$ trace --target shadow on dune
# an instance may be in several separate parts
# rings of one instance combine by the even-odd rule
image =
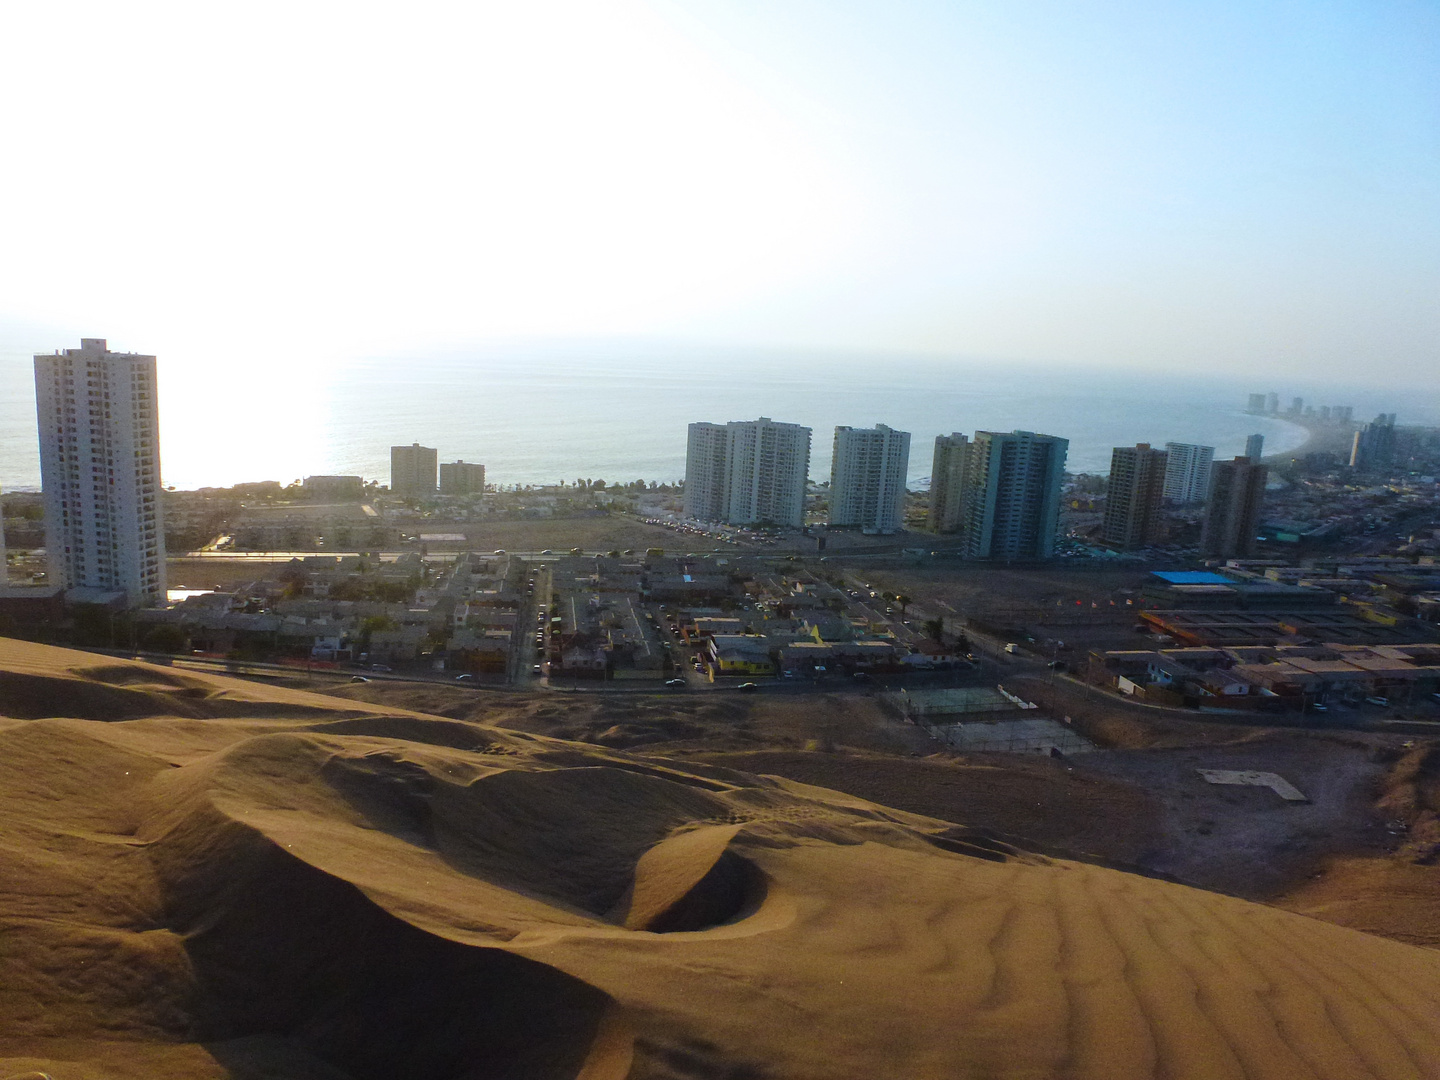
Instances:
[[[330,876],[268,844],[243,844],[221,857],[229,873],[190,876],[191,889],[172,913],[173,928],[183,933],[202,999],[196,1006],[197,1035],[213,1053],[239,1067],[252,1060],[256,1047],[278,1039],[359,1080],[478,1080],[575,1076],[610,1000],[603,992],[552,968],[501,951],[458,944],[430,935],[383,911],[352,885]],[[193,890],[195,878],[209,876],[209,889]]]
[[[117,665],[103,668],[77,669],[75,678],[6,671],[0,671],[0,716],[23,720],[62,717],[111,722],[158,716],[169,716],[195,719],[258,718],[275,719],[335,718],[335,708],[287,702],[258,702],[228,696],[207,682],[132,666]]]
[[[281,805],[287,813],[325,814],[328,845],[362,846],[378,831],[439,858],[439,873],[475,878],[605,926],[662,933],[702,930],[744,917],[764,903],[765,875],[729,847],[740,824],[703,824],[724,818],[728,808],[709,790],[622,769],[509,770],[456,779],[397,749],[347,754],[297,736],[259,736],[227,754],[222,772],[198,771],[188,798],[171,786],[169,823],[147,848],[166,897],[167,928],[181,935],[194,973],[196,1037],[238,1077],[266,1076],[261,1059],[290,1052],[359,1080],[473,1080],[574,1077],[605,1038],[600,1027],[615,1005],[606,993],[551,966],[496,948],[453,941],[412,925],[330,870],[325,849],[291,851],[242,817]],[[423,869],[395,885],[423,907],[444,885],[417,880]],[[224,812],[203,793],[232,775]],[[442,726],[427,733],[465,741],[465,733]],[[293,801],[308,786],[304,812]],[[399,722],[380,717],[378,731]]]

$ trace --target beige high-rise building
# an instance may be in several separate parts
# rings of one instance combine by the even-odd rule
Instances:
[[[1142,443],[1132,447],[1113,448],[1102,534],[1103,542],[1121,550],[1141,548],[1160,541],[1163,530],[1162,506],[1168,453]]]
[[[936,436],[932,465],[929,505],[929,527],[932,532],[948,534],[959,532],[964,526],[964,496],[971,445],[964,433]]]
[[[104,339],[82,339],[80,348],[34,356],[34,366],[49,579],[53,585],[124,593],[129,606],[162,603],[167,593],[159,444],[155,356],[110,352]]]
[[[437,466],[438,454],[436,449],[424,447],[416,443],[409,446],[391,446],[391,490],[393,494],[406,497],[423,498],[434,496],[437,491]]]
[[[453,463],[443,463],[439,465],[439,490],[441,495],[466,495],[483,493],[485,489],[485,468],[483,464],[469,463],[459,460]]]

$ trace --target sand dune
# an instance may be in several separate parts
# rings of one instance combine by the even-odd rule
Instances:
[[[0,645],[0,859],[0,1078],[42,1068],[58,1080],[110,1077],[379,1078],[919,1078],[1068,1077],[1279,1078],[1440,1077],[1440,953],[1184,886],[1018,851],[972,830],[805,785],[703,765],[685,765],[356,703],[2,641]]]

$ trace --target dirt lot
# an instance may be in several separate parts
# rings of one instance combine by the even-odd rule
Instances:
[[[1283,733],[1233,745],[1102,751],[1073,758],[1076,774],[1124,780],[1149,792],[1161,808],[1160,843],[1143,858],[1146,865],[1187,882],[1253,899],[1271,899],[1296,882],[1320,871],[1324,858],[1340,854],[1375,851],[1385,844],[1383,822],[1372,808],[1377,783],[1386,769],[1365,746]],[[1202,780],[1197,769],[1274,771],[1299,788],[1310,800],[1304,803],[1287,802],[1269,788],[1213,785]]]
[[[780,775],[795,780],[843,791],[899,809],[937,817],[1038,845],[1043,852],[1095,857],[1108,863],[1143,866],[1145,856],[1163,841],[1155,826],[1160,804],[1142,789],[1124,781],[1088,774],[1048,759],[998,755],[942,756],[922,759],[898,759],[869,754],[762,751],[684,755],[739,770]]]
[[[683,536],[669,529],[649,525],[624,515],[606,515],[597,517],[475,523],[436,530],[447,532],[464,532],[475,550],[499,549],[529,551],[551,548],[560,552],[577,546],[585,550],[632,549],[640,551],[650,547],[660,547],[672,552],[693,550],[701,539],[691,536]],[[703,545],[704,551],[719,545],[707,540]]]

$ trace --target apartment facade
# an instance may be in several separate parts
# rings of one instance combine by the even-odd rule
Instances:
[[[1159,541],[1163,533],[1162,503],[1168,456],[1167,452],[1142,443],[1135,446],[1114,448],[1107,488],[1106,508],[1102,524],[1102,538],[1105,543],[1121,550],[1143,548]]]
[[[303,478],[302,489],[307,498],[320,502],[335,502],[358,501],[364,498],[364,479],[357,475],[314,475]]]
[[[903,529],[910,440],[910,434],[878,424],[873,428],[863,430],[840,425],[834,432],[831,473],[829,523],[836,526],[858,527],[867,533],[889,534]]]
[[[1349,463],[1351,468],[1361,471],[1381,470],[1390,467],[1393,463],[1395,447],[1395,414],[1378,414],[1375,420],[1362,426],[1354,435]]]
[[[165,597],[166,575],[159,450],[156,357],[109,351],[105,339],[82,339],[80,348],[34,356],[34,366],[49,575],[55,586],[124,592],[128,606],[162,603]]]
[[[437,493],[437,466],[438,454],[436,449],[424,447],[416,443],[409,446],[391,446],[391,490],[393,494],[406,497],[421,498],[433,496]]]
[[[996,559],[1043,559],[1053,556],[1068,439],[1018,430],[1010,433],[978,431],[973,438],[965,497],[965,534],[963,549],[968,557]]]
[[[958,432],[947,436],[936,436],[932,464],[928,522],[930,530],[937,533],[950,534],[960,531],[964,523],[964,497],[971,446],[968,437]]]
[[[1214,448],[1207,446],[1171,442],[1166,444],[1167,462],[1163,493],[1166,500],[1178,504],[1196,503],[1205,501],[1208,495]]]
[[[763,416],[755,421],[732,422],[722,425],[700,423],[690,425],[687,455],[685,513],[695,519],[739,524],[769,523],[792,527],[803,526],[805,492],[808,475],[811,429],[800,425],[777,422]]]
[[[483,464],[471,463],[458,460],[453,463],[443,463],[439,465],[439,493],[443,495],[466,495],[483,493],[485,488],[485,468]]]
[[[698,422],[688,425],[687,456],[683,510],[687,517],[702,521],[724,521],[728,472],[729,427],[724,424]]]
[[[1268,477],[1267,467],[1244,457],[1237,457],[1233,461],[1215,463],[1211,475],[1211,486],[1205,509],[1200,540],[1201,556],[1212,558],[1232,558],[1253,555],[1256,545],[1263,497]]]

